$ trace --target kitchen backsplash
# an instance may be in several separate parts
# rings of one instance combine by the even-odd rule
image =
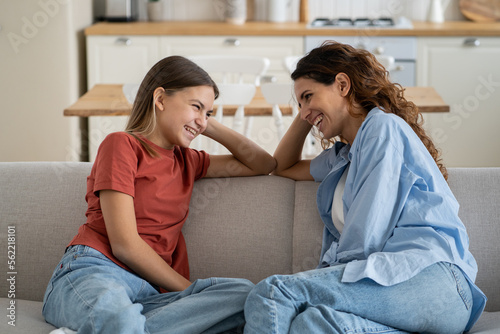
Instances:
[[[309,15],[310,19],[321,17],[333,18],[346,17],[350,18],[363,17],[368,17],[372,18],[379,17],[397,17],[404,16],[412,20],[416,20],[423,21],[427,20],[427,15],[431,0],[336,0],[309,0]],[[465,20],[460,12],[459,7],[459,0],[441,0],[444,8],[445,20]]]
[[[426,21],[430,0],[309,0],[309,20],[319,17],[337,18],[342,17],[377,17],[386,16],[395,17],[404,16],[414,20]],[[163,16],[166,21],[222,21],[224,16],[223,11],[225,0],[161,0],[163,4]],[[465,20],[459,10],[459,0],[441,0],[443,4],[445,20]],[[246,0],[254,6],[249,12],[249,16],[258,21],[267,21],[267,0]],[[286,7],[288,21],[298,21],[300,0],[287,0]],[[139,20],[147,20],[146,7],[147,0],[137,0],[139,4]],[[95,17],[100,17],[104,11],[103,4],[105,0],[94,0]]]

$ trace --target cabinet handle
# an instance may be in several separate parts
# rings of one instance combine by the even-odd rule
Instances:
[[[469,47],[476,47],[480,46],[480,40],[476,38],[466,38],[463,43],[464,46]]]
[[[240,40],[236,38],[228,38],[226,39],[225,39],[223,43],[224,45],[235,46],[239,46],[240,44]]]
[[[115,42],[115,44],[127,46],[131,45],[132,43],[131,39],[127,38],[123,38],[123,37],[121,38],[117,38]]]

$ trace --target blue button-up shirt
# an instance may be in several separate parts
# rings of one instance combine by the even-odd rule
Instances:
[[[408,280],[428,266],[441,261],[456,264],[464,273],[471,287],[473,298],[473,310],[467,329],[471,328],[484,309],[486,297],[474,283],[477,272],[477,263],[468,249],[469,242],[465,227],[458,216],[459,205],[431,155],[416,134],[402,118],[376,108],[368,113],[351,146],[338,142],[331,148],[323,152],[311,162],[310,172],[316,181],[321,181],[317,194],[318,209],[325,226],[319,268],[347,263],[342,282],[355,282],[363,278],[369,278],[382,285],[389,286]],[[343,198],[345,224],[341,236],[332,222],[331,209],[334,190],[348,163],[350,167],[347,176]]]

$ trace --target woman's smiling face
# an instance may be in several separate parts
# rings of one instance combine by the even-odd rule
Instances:
[[[350,115],[347,108],[348,104],[344,93],[346,89],[342,82],[336,79],[334,83],[330,85],[324,85],[312,79],[302,77],[295,81],[295,92],[300,108],[300,112],[301,118],[317,128],[323,135],[326,140],[342,134]]]

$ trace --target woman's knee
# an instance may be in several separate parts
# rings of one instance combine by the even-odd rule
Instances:
[[[288,288],[286,287],[287,283],[291,276],[283,275],[273,275],[263,280],[256,284],[249,294],[244,308],[259,308],[259,305],[270,303],[271,301],[279,299],[281,303],[286,303],[286,300],[293,301],[293,297],[287,292]]]

